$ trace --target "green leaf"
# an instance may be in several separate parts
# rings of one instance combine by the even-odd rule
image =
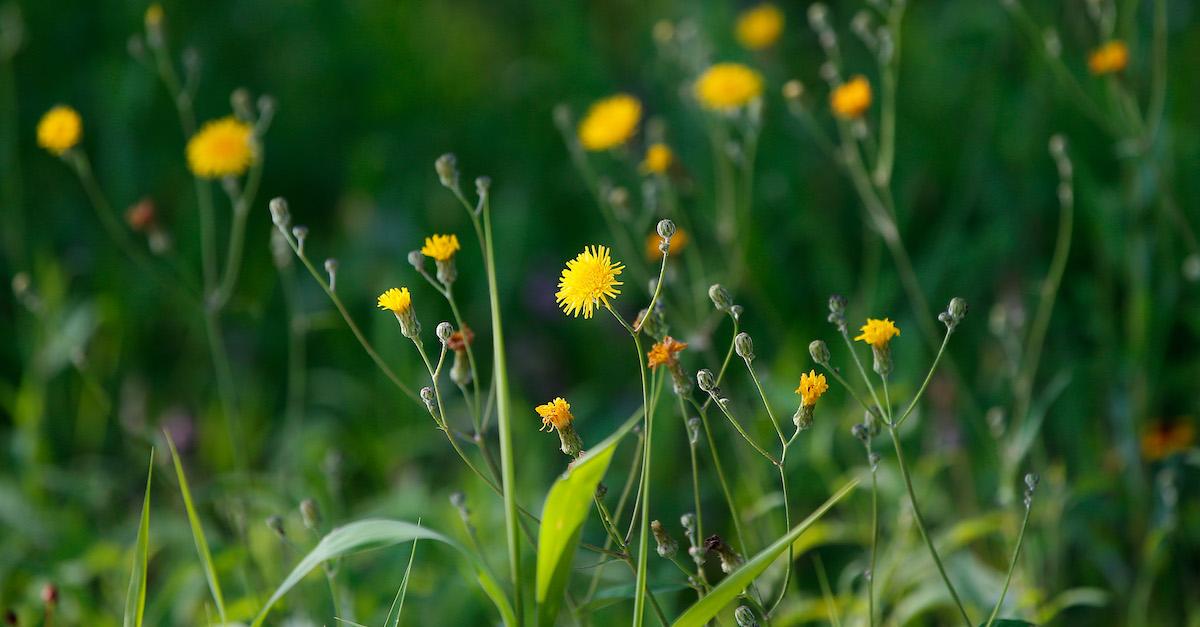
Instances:
[[[364,519],[333,529],[296,566],[268,600],[252,624],[256,627],[261,625],[276,602],[313,570],[326,561],[372,548],[379,548],[419,539],[433,540],[450,546],[467,558],[480,586],[496,607],[506,625],[517,627],[516,617],[502,589],[477,557],[449,538],[432,530],[402,521],[379,519]]]
[[[386,627],[391,620],[392,613],[395,612],[395,619],[391,627],[399,627],[399,624],[410,579],[412,568],[414,563],[418,540],[414,539],[407,566],[403,576],[401,584],[396,596],[384,622],[384,627]],[[419,518],[416,525],[420,526],[421,522]]]
[[[997,619],[991,622],[991,627],[1035,627],[1037,626],[1033,623],[1017,619]],[[980,624],[980,627],[987,627],[988,623],[986,621]]]
[[[148,556],[149,526],[150,512],[150,492],[153,469],[153,458],[154,452],[152,448],[140,522],[135,544],[135,552],[126,601],[124,618],[123,623],[124,627],[142,627],[146,594],[146,579]]]
[[[204,532],[198,516],[195,510],[188,483],[176,448],[169,434],[164,430],[165,435],[172,457],[179,485],[197,552],[201,560],[207,581],[222,623],[227,623],[225,605],[218,577]]]
[[[847,496],[857,485],[860,480],[854,479],[841,488],[804,520],[791,529],[788,533],[778,539],[724,579],[707,595],[690,607],[673,623],[673,627],[701,627],[711,620],[727,605],[733,601],[793,542],[838,502]]]

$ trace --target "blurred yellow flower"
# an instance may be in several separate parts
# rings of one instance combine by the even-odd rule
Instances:
[[[147,27],[151,28],[158,27],[161,23],[164,16],[164,12],[160,3],[154,3],[148,6],[144,14],[144,22]]]
[[[662,143],[656,143],[649,146],[646,151],[644,158],[639,167],[643,173],[656,174],[664,174],[668,172],[675,159],[673,151],[666,145]]]
[[[380,309],[392,311],[394,314],[399,315],[407,313],[411,308],[411,296],[409,290],[405,287],[400,288],[392,288],[387,290],[378,297],[377,305]]]
[[[609,248],[601,245],[587,247],[575,258],[569,261],[562,272],[556,297],[556,301],[566,314],[576,317],[581,313],[587,318],[591,318],[596,308],[600,305],[607,306],[609,298],[614,298],[621,293],[617,287],[623,284],[615,279],[625,269],[622,264],[612,262]]]
[[[669,336],[665,336],[663,340],[653,345],[651,349],[648,353],[648,367],[653,369],[661,365],[670,365],[677,361],[677,354],[688,347],[688,343],[680,342]]]
[[[1189,418],[1184,417],[1171,422],[1160,421],[1144,432],[1141,441],[1141,449],[1144,457],[1150,461],[1157,461],[1188,449],[1193,445],[1195,438],[1195,429]]]
[[[69,106],[59,105],[52,108],[43,115],[37,126],[37,141],[39,146],[56,155],[61,155],[79,143],[82,135],[82,121],[78,112]]]
[[[642,107],[640,101],[628,94],[618,94],[593,103],[578,126],[577,133],[582,146],[588,151],[603,151],[622,145],[632,137],[641,119]]]
[[[423,247],[419,250],[422,254],[438,261],[446,261],[452,258],[456,252],[461,249],[458,238],[455,234],[444,235],[437,234],[425,238]]]
[[[814,406],[818,400],[828,389],[827,378],[822,374],[817,374],[815,370],[811,370],[807,373],[802,373],[799,385],[795,390],[795,393],[800,395],[802,400],[802,404],[806,406]]]
[[[870,84],[864,76],[857,75],[835,88],[830,97],[830,106],[836,116],[843,119],[856,119],[862,116],[870,107],[872,100],[872,92]]]
[[[570,411],[571,405],[561,397],[556,397],[551,401],[542,405],[535,407],[535,410],[542,419],[543,423],[543,429],[548,430],[552,427],[555,429],[561,430],[572,424],[574,418]]]
[[[743,106],[760,97],[763,87],[762,78],[757,72],[744,65],[736,63],[719,63],[710,67],[700,76],[695,85],[695,93],[703,108],[718,110],[730,110]]]
[[[241,175],[256,159],[252,128],[232,115],[206,123],[188,142],[186,149],[188,164],[194,175],[204,178],[218,178]]]
[[[750,50],[759,50],[769,47],[777,41],[783,30],[785,20],[783,12],[775,5],[770,3],[763,3],[745,10],[740,14],[736,26],[736,36],[741,45]]]
[[[1088,60],[1088,67],[1093,75],[1103,75],[1122,71],[1127,67],[1129,56],[1128,46],[1122,41],[1116,39],[1105,43],[1090,53]]]
[[[893,322],[886,318],[882,319],[874,319],[868,318],[867,322],[862,326],[860,335],[853,338],[858,341],[862,341],[876,348],[885,348],[893,337],[900,335],[900,330]]]
[[[646,250],[647,258],[653,261],[660,261],[663,255],[660,246],[662,239],[655,231],[647,236],[646,243]],[[682,229],[677,229],[675,233],[671,238],[669,242],[668,251],[668,255],[675,255],[681,251],[689,241],[687,233]]]

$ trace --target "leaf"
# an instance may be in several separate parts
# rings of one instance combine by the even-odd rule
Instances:
[[[701,627],[713,618],[740,594],[793,542],[838,502],[847,496],[859,483],[859,479],[854,479],[841,488],[804,520],[728,576],[717,585],[712,591],[689,608],[673,623],[673,627]]]
[[[146,580],[148,556],[149,527],[150,511],[150,492],[153,469],[153,460],[154,452],[152,448],[143,503],[138,532],[135,543],[135,552],[126,601],[124,618],[123,623],[124,627],[142,627],[146,594]]]
[[[1023,620],[1015,619],[996,619],[990,623],[991,627],[1036,627],[1035,624]],[[981,623],[979,627],[987,627],[989,623],[985,622]]]
[[[399,627],[399,623],[410,579],[412,568],[414,563],[418,540],[414,539],[410,557],[399,589],[391,607],[384,621],[384,627],[387,627],[393,612],[395,612],[395,619],[391,627]],[[417,524],[419,527],[422,521],[418,519]]]
[[[538,537],[536,580],[536,593],[538,625],[545,626],[553,625],[558,614],[583,526],[593,502],[596,488],[607,470],[618,443],[632,428],[640,416],[634,416],[613,434],[576,460],[567,471],[555,481],[548,494],[543,509]]]
[[[201,560],[207,581],[222,623],[227,623],[225,605],[217,574],[203,529],[195,510],[189,487],[177,450],[169,434],[164,430],[165,435],[172,457],[182,496],[197,552]]]
[[[516,617],[503,590],[489,573],[478,558],[460,545],[444,535],[408,522],[383,519],[364,519],[333,529],[300,561],[268,600],[252,623],[253,627],[261,626],[274,604],[314,569],[326,561],[372,548],[379,548],[419,539],[433,540],[450,546],[467,558],[480,586],[496,607],[506,625],[517,627]]]

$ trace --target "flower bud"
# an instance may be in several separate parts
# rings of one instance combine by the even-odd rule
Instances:
[[[714,284],[709,289],[708,294],[714,305],[718,310],[727,312],[732,304],[732,298],[729,292],[722,286],[718,284]]]
[[[830,312],[828,317],[828,321],[833,324],[841,331],[845,330],[846,324],[846,317],[845,317],[847,301],[843,296],[835,294],[830,296],[828,306]]]
[[[701,420],[697,417],[694,416],[687,419],[686,426],[689,444],[693,446],[697,444],[699,440],[700,430],[702,425]]]
[[[650,525],[657,547],[657,551],[661,558],[669,558],[675,555],[678,547],[677,543],[667,532],[659,520],[653,520]]]
[[[867,442],[869,435],[869,431],[867,425],[860,423],[858,423],[852,426],[851,432],[853,436],[863,442]]]
[[[324,263],[324,267],[328,275],[329,285],[331,291],[336,291],[336,281],[338,265],[338,261],[333,258],[327,258]]]
[[[741,563],[741,557],[726,543],[722,539],[719,535],[714,534],[705,539],[704,544],[705,549],[712,552],[716,552],[720,559],[721,570],[727,574],[736,569]]]
[[[292,236],[296,239],[298,254],[303,255],[305,242],[309,232],[308,227],[301,225],[297,225],[292,228]]]
[[[321,520],[319,509],[314,499],[308,498],[301,502],[299,507],[303,524],[308,529],[314,531],[318,531]]]
[[[965,300],[956,296],[950,302],[946,311],[942,312],[938,317],[941,322],[946,325],[948,332],[952,332],[965,316],[968,310],[967,304]]]
[[[873,363],[873,370],[882,377],[887,377],[893,369],[893,364],[891,356],[890,344],[885,344],[881,345],[872,345]]]
[[[665,240],[669,240],[676,232],[676,227],[672,220],[666,219],[658,221],[657,228],[657,234]]]
[[[59,599],[59,592],[57,587],[51,583],[46,583],[41,590],[41,599],[46,606],[53,606],[57,604]]]
[[[747,362],[752,361],[755,357],[752,339],[746,332],[740,332],[734,339],[735,352]]]
[[[454,257],[443,260],[435,260],[436,272],[437,279],[444,285],[448,286],[455,282],[458,276],[456,264]]]
[[[715,389],[716,384],[714,375],[709,369],[702,369],[697,372],[697,382],[698,386],[702,391],[710,393]]]
[[[1030,491],[1035,490],[1040,481],[1040,477],[1035,473],[1027,473],[1024,477],[1024,481],[1027,487]]]
[[[452,366],[450,372],[450,378],[455,384],[464,387],[472,382],[472,375],[469,366],[469,358],[464,347],[462,350],[454,350],[454,356]]]
[[[815,412],[815,404],[807,404],[801,403],[793,416],[793,422],[797,430],[805,430],[811,427]]]
[[[734,304],[729,307],[729,314],[735,321],[739,320],[743,312],[743,306]]]
[[[272,218],[273,223],[280,228],[286,228],[290,222],[290,218],[287,201],[281,197],[276,197],[269,202],[269,208]]]
[[[418,273],[424,273],[425,267],[424,255],[418,250],[413,250],[408,253],[407,258],[408,261]]]
[[[814,362],[824,366],[828,366],[831,356],[827,344],[822,340],[815,340],[809,343],[809,352]]]
[[[738,606],[735,611],[735,620],[738,627],[757,627],[759,623],[752,610],[747,606]]]
[[[435,162],[435,170],[439,178],[440,183],[449,189],[457,189],[459,185],[459,174],[455,155],[451,153],[446,153],[439,157]]]
[[[430,414],[437,418],[437,409],[435,403],[435,396],[434,391],[429,385],[421,388],[419,393],[420,397],[425,404]]]
[[[680,524],[688,535],[690,535],[695,532],[696,519],[695,514],[691,512],[687,512],[680,516]]]
[[[783,96],[788,100],[793,102],[798,101],[803,97],[804,91],[804,87],[802,82],[796,79],[793,79],[786,82],[782,89]]]
[[[448,343],[453,333],[453,327],[449,322],[443,321],[438,324],[435,331],[436,335],[440,341],[444,344]]]
[[[286,533],[284,527],[284,521],[282,517],[278,515],[271,515],[265,520],[266,526],[270,529],[281,539],[286,539]]]
[[[486,176],[480,176],[475,179],[475,186],[477,194],[481,197],[487,197],[489,194],[492,181],[490,177]]]
[[[598,483],[594,494],[597,499],[602,499],[606,496],[608,491],[608,487],[602,482]]]

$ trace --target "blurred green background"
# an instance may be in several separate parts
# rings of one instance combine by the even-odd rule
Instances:
[[[560,102],[578,114],[595,98],[627,90],[658,118],[693,183],[682,201],[696,223],[707,221],[712,170],[703,118],[679,97],[687,76],[658,53],[651,31],[659,20],[690,20],[711,43],[714,60],[743,60],[767,78],[746,284],[736,290],[774,401],[788,408],[812,338],[836,339],[824,316],[829,293],[849,295],[854,316],[891,316],[906,331],[896,343],[895,393],[908,399],[932,358],[891,264],[847,180],[788,113],[779,88],[790,77],[804,81],[825,121],[821,50],[805,19],[808,3],[782,2],[787,28],[777,47],[755,55],[739,49],[731,33],[739,2],[256,0],[163,3],[174,53],[193,47],[203,63],[196,109],[201,121],[227,115],[233,88],[274,96],[279,110],[265,141],[263,190],[252,212],[242,279],[224,317],[254,479],[234,477],[199,314],[165,294],[107,240],[69,168],[35,145],[36,120],[55,103],[74,105],[85,119],[83,147],[117,210],[151,197],[188,268],[198,274],[196,204],[175,112],[156,75],[127,53],[147,5],[124,1],[7,2],[2,7],[5,60],[0,79],[0,183],[5,277],[25,273],[43,308],[36,315],[6,292],[0,299],[0,444],[0,609],[17,612],[23,625],[41,622],[43,584],[57,585],[60,624],[118,624],[150,447],[157,447],[147,622],[154,625],[202,622],[207,592],[159,430],[170,429],[183,455],[231,601],[245,619],[315,539],[299,524],[298,501],[317,498],[327,526],[370,515],[416,520],[454,536],[464,535],[448,494],[462,489],[496,565],[503,563],[500,501],[462,468],[420,407],[397,393],[367,358],[303,269],[282,276],[271,260],[268,198],[286,196],[295,220],[310,227],[309,255],[339,259],[338,292],[388,362],[417,387],[421,365],[390,317],[373,310],[376,293],[407,284],[428,331],[450,313],[404,259],[428,233],[455,232],[463,241],[458,292],[466,319],[488,339],[486,286],[468,221],[433,173],[437,155],[455,152],[466,181],[483,174],[493,178],[499,273],[516,403],[520,499],[535,511],[563,461],[553,435],[539,434],[532,406],[560,394],[571,399],[585,443],[603,439],[641,402],[631,351],[613,321],[568,319],[552,303],[562,261],[610,236],[551,119]],[[1191,425],[1198,407],[1200,291],[1185,275],[1186,241],[1162,204],[1165,170],[1176,202],[1190,221],[1200,220],[1200,190],[1191,174],[1200,163],[1200,22],[1190,1],[1168,1],[1167,115],[1148,155],[1135,156],[1077,111],[999,2],[912,2],[905,19],[899,90],[896,195],[901,230],[926,297],[935,306],[962,295],[972,311],[948,349],[971,396],[940,375],[906,441],[917,456],[935,529],[1014,509],[998,497],[1018,479],[1000,472],[998,449],[1013,384],[1011,364],[1049,265],[1058,223],[1057,176],[1045,144],[1052,133],[1064,133],[1075,165],[1076,220],[1070,257],[1034,388],[1050,409],[1022,471],[1043,475],[1012,602],[1028,610],[1072,588],[1094,595],[1053,618],[1059,624],[1200,624],[1196,451],[1157,460],[1142,455],[1141,438],[1163,422]],[[792,470],[795,513],[807,512],[865,461],[848,428],[861,415],[841,389],[837,389]],[[446,550],[422,545],[404,621],[456,625],[495,620],[490,607]],[[397,588],[408,550],[388,549],[344,561],[340,573],[361,622],[376,624]],[[1084,72],[1085,51],[1097,44],[1082,0],[1031,5],[1039,24],[1057,26],[1066,63],[1099,100],[1105,89]],[[837,589],[850,595],[861,568],[865,491],[834,514],[844,525],[818,549]],[[689,508],[686,444],[678,417],[669,413],[655,480],[665,522]],[[287,413],[288,319],[280,281],[292,281],[306,316],[306,392],[301,414]],[[957,572],[970,579],[972,563],[1003,570],[1011,542],[1008,519],[959,550]],[[875,63],[847,31],[859,2],[833,2],[831,19],[844,38],[846,70],[875,76]],[[276,615],[330,624],[324,584],[314,577]],[[770,502],[771,473],[747,466],[734,483],[747,507]],[[898,510],[901,493],[892,478],[884,518],[906,532],[905,549],[925,559]],[[821,598],[810,555],[799,557],[797,599]],[[636,171],[603,154],[593,162],[617,182],[638,189]],[[1141,40],[1125,79],[1143,93],[1150,62]],[[631,279],[617,305],[631,317],[646,300],[644,286]],[[281,546],[261,520],[283,514],[296,547]],[[754,390],[740,369],[724,389],[750,408]],[[690,367],[708,366],[729,340],[722,327]],[[932,625],[948,616],[932,605],[896,621]],[[596,615],[599,624],[623,624],[628,607],[621,603]],[[1152,2],[1134,2],[1137,29],[1148,34]],[[632,449],[620,452],[608,484],[623,483]],[[715,486],[705,496],[714,521],[726,516]],[[722,422],[728,456],[746,453]],[[890,592],[895,603],[920,591],[915,584]],[[247,521],[237,521],[233,498],[248,500]],[[249,528],[250,542],[238,543],[233,529]]]

